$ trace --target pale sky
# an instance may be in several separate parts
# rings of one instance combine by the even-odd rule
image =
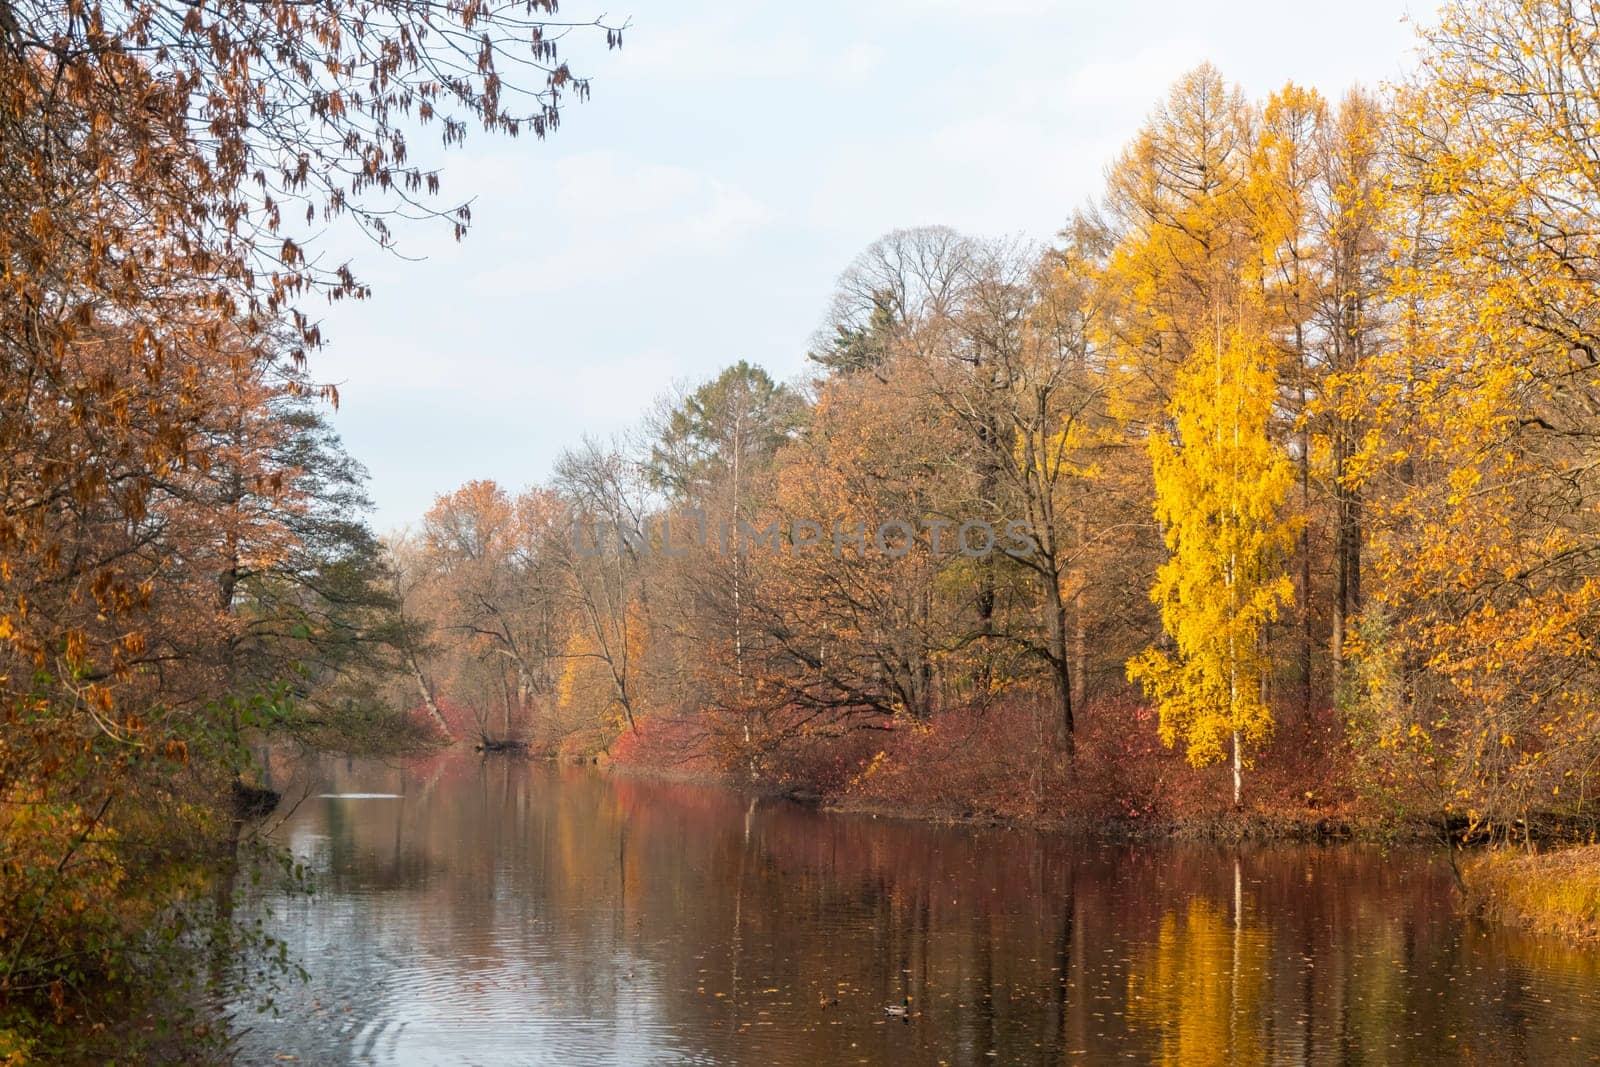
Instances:
[[[941,223],[977,235],[1050,239],[1075,208],[1099,195],[1105,169],[1177,75],[1207,59],[1256,99],[1291,79],[1337,98],[1349,84],[1394,81],[1409,68],[1414,34],[1404,15],[1431,16],[1433,0],[1391,0],[1078,3],[1073,0],[721,0],[614,0],[614,6],[563,0],[563,17],[607,16],[632,22],[620,52],[575,37],[566,58],[593,81],[593,99],[566,111],[561,131],[545,142],[475,137],[443,157],[445,198],[473,198],[473,231],[458,245],[435,226],[401,230],[402,261],[370,247],[349,246],[358,272],[377,288],[373,300],[330,308],[323,321],[331,345],[315,357],[314,376],[340,384],[342,407],[331,420],[369,471],[379,531],[417,520],[435,496],[471,478],[490,477],[514,490],[546,478],[556,454],[588,433],[604,437],[634,424],[656,396],[745,358],[784,380],[804,371],[807,342],[823,316],[836,276],[872,240],[892,229]]]

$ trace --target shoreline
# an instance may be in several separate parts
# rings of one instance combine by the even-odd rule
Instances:
[[[832,814],[942,825],[1028,831],[1118,841],[1205,841],[1301,844],[1306,843],[1334,844],[1388,841],[1439,845],[1437,827],[1421,824],[1408,828],[1385,827],[1375,820],[1330,815],[1294,814],[1274,815],[1250,809],[1241,812],[1223,811],[1204,817],[1147,821],[1049,815],[1011,816],[977,812],[958,814],[908,805],[885,804],[847,798],[831,799],[813,790],[742,782],[723,772],[704,770],[677,771],[651,765],[608,760],[558,759],[576,766],[590,766],[604,774],[637,779],[717,788],[745,796],[786,800]]]
[[[1600,843],[1530,853],[1505,850],[1486,852],[1470,857],[1461,869],[1462,897],[1469,912],[1499,923],[1592,946],[1600,945]]]

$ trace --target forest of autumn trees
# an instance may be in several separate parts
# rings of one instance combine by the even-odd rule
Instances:
[[[351,266],[325,258],[312,237],[330,229],[389,245],[396,220],[422,216],[464,233],[470,213],[446,203],[413,138],[550,132],[587,87],[556,54],[558,37],[619,45],[614,26],[563,22],[553,0],[359,3],[0,0],[0,1062],[49,1057],[69,1030],[94,1035],[118,994],[177,987],[172,952],[224,919],[240,815],[262,802],[252,747],[281,738],[367,751],[437,734],[488,745],[515,743],[951,814],[1146,819],[1274,807],[1438,820],[1470,834],[1594,817],[1600,746],[1600,7],[1566,0],[1455,0],[1422,34],[1419,70],[1401,86],[1328,97],[1294,84],[1253,102],[1209,65],[1182,76],[1108,168],[1105,190],[1045,247],[931,227],[891,232],[850,263],[810,353],[812,374],[788,384],[743,361],[666,399],[627,440],[572,448],[543,485],[519,492],[478,480],[441,496],[418,526],[381,544],[364,524],[363,473],[329,426],[337,395],[316,379],[317,304],[367,295]],[[1003,539],[989,551],[966,551],[985,528]]]
[[[1108,170],[1105,191],[1046,247],[973,237],[939,227],[894,231],[870,246],[843,273],[802,382],[782,383],[743,361],[666,399],[630,436],[565,453],[547,484],[521,494],[481,481],[440,497],[418,529],[392,543],[406,613],[432,634],[411,679],[450,732],[674,769],[712,770],[791,789],[961,814],[1175,816],[1197,789],[1214,809],[1291,807],[1435,820],[1473,834],[1590,815],[1600,784],[1597,485],[1588,443],[1600,432],[1597,353],[1600,11],[1588,4],[1492,0],[1451,5],[1422,37],[1420,71],[1405,85],[1332,98],[1293,84],[1252,102],[1208,64],[1179,78]],[[1027,524],[1031,552],[963,552],[972,521]]]

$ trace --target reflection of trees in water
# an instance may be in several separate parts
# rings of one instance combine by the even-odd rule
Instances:
[[[1236,893],[1229,913],[1210,900],[1197,898],[1164,914],[1157,937],[1136,955],[1129,977],[1127,1017],[1134,1024],[1158,1033],[1158,1063],[1178,1065],[1264,1063],[1267,933],[1260,923],[1246,916],[1242,892],[1242,871],[1236,866]]]
[[[333,865],[328,897],[282,912],[278,925],[319,976],[346,992],[359,1019],[466,1028],[481,1048],[561,1048],[592,1059],[661,1052],[748,1062],[1053,1062],[1075,1053],[1199,1063],[1214,1052],[1237,1062],[1401,1061],[1446,1056],[1448,1031],[1519,1059],[1600,1051],[1593,1021],[1579,1036],[1532,993],[1506,1002],[1507,973],[1536,989],[1584,970],[1572,959],[1531,958],[1525,941],[1479,937],[1455,920],[1448,874],[1417,857],[1352,849],[1247,851],[1121,846],[830,815],[705,788],[600,778],[583,769],[454,758],[411,769],[332,767],[322,791],[391,791],[405,801],[309,802],[284,829],[325,840],[317,858]],[[912,1022],[885,1019],[882,1007],[913,997]]]
[[[603,903],[615,897],[617,867],[604,882],[586,872],[597,893],[553,874],[570,870],[575,857],[604,856],[615,865],[619,853],[594,832],[619,821],[593,805],[570,803],[566,794],[539,794],[525,764],[497,761],[451,764],[429,777],[415,769],[327,767],[316,788],[322,792],[395,792],[405,800],[310,801],[284,826],[283,835],[318,868],[323,893],[311,900],[276,897],[273,927],[313,977],[305,990],[288,990],[282,1021],[245,1040],[245,1052],[298,1052],[315,1062],[382,1061],[400,1049],[456,1047],[516,1061],[517,1048],[613,1049],[624,1062],[643,1038],[667,1043],[648,965],[620,950],[617,933],[625,928]],[[584,1024],[593,1019],[616,1020],[639,1036],[606,1034]]]
[[[1273,851],[1240,857],[1232,902],[1213,886],[1209,894],[1169,900],[1156,935],[1134,955],[1128,983],[1128,1017],[1133,1027],[1151,1033],[1150,1059],[1164,1063],[1411,1063],[1486,1058],[1509,1062],[1568,1062],[1600,1056],[1596,990],[1600,958],[1460,920],[1445,876],[1419,857],[1346,849],[1310,850],[1295,859]]]

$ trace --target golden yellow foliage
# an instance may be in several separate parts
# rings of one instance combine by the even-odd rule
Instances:
[[[1270,733],[1273,718],[1260,693],[1259,676],[1265,665],[1261,631],[1292,598],[1292,588],[1282,566],[1295,526],[1281,514],[1293,476],[1291,464],[1266,431],[1276,387],[1260,342],[1231,331],[1221,344],[1202,343],[1179,377],[1170,412],[1176,433],[1154,435],[1149,444],[1156,479],[1156,516],[1163,526],[1170,557],[1160,568],[1151,596],[1161,605],[1163,624],[1174,648],[1152,647],[1129,664],[1129,676],[1159,702],[1161,737],[1170,746],[1183,742],[1191,763],[1198,766],[1218,762],[1231,750],[1235,764],[1235,801],[1244,746],[1259,745]]]

